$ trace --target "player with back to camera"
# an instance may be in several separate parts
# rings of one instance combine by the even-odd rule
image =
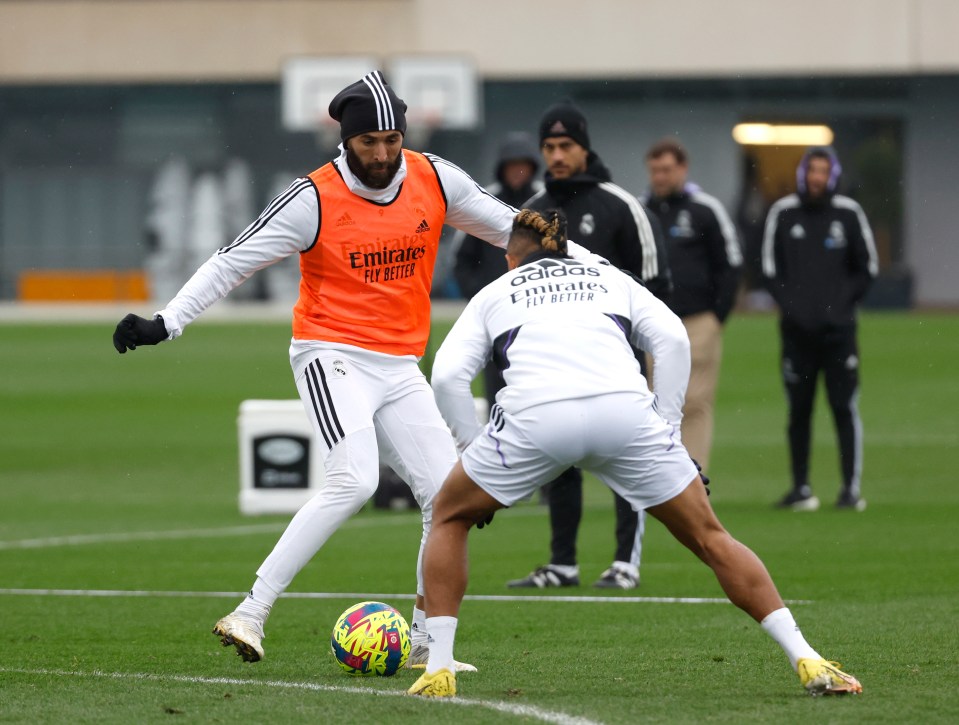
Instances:
[[[568,256],[564,219],[560,212],[522,210],[516,218],[507,249],[509,272],[482,290],[469,303],[436,354],[432,380],[437,401],[462,454],[434,501],[434,517],[423,555],[427,632],[432,640],[426,671],[408,691],[413,695],[448,698],[457,692],[452,655],[459,609],[467,583],[467,540],[469,529],[495,511],[528,497],[566,467],[577,465],[592,472],[639,510],[645,509],[713,570],[728,598],[758,622],[784,650],[804,687],[813,694],[862,692],[860,682],[820,656],[804,638],[760,559],[723,528],[709,504],[705,487],[679,436],[682,410],[690,366],[689,342],[681,321],[649,291],[622,272],[593,258],[573,259]],[[501,364],[506,384],[484,430],[477,422],[469,384],[490,354]],[[650,392],[630,345],[652,352],[656,368],[656,397]]]
[[[263,626],[275,601],[339,526],[364,505],[378,487],[380,457],[409,484],[423,512],[421,550],[430,526],[433,497],[457,458],[454,443],[437,409],[433,393],[416,362],[425,351],[430,325],[430,285],[443,223],[503,247],[507,241],[516,210],[484,191],[461,169],[439,157],[403,149],[406,105],[376,70],[338,93],[329,106],[330,115],[341,124],[341,155],[305,177],[294,180],[233,243],[217,251],[151,321],[129,314],[117,325],[113,342],[119,353],[179,337],[186,325],[258,270],[291,255],[300,254],[301,279],[299,297],[293,311],[293,336],[290,353],[295,383],[317,437],[326,476],[324,487],[298,511],[261,567],[248,596],[213,628],[225,646],[234,645],[244,660],[254,662],[263,658]],[[413,611],[410,665],[425,664],[427,655],[420,554],[416,566],[417,594]],[[457,669],[476,669],[457,662]]]

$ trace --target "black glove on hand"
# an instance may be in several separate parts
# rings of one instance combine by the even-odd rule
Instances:
[[[148,320],[131,313],[122,319],[117,325],[113,337],[113,345],[121,355],[128,350],[135,350],[138,345],[155,345],[162,341],[167,339],[168,335],[163,319],[159,316],[152,320]]]
[[[488,525],[492,522],[495,512],[492,512],[484,519],[480,521],[476,524],[476,529],[482,529]]]
[[[691,458],[691,460],[694,464],[706,489],[707,496],[710,495],[710,490],[708,487],[711,479],[703,473],[700,464],[696,460]]]

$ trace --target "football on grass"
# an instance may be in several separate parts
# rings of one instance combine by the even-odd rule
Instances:
[[[405,619],[396,609],[382,602],[367,601],[356,604],[344,611],[337,621],[332,634],[331,645],[333,656],[342,669],[352,675],[364,675],[391,676],[404,666],[410,654],[410,629]]]

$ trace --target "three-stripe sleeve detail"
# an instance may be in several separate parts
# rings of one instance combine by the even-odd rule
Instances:
[[[867,264],[867,268],[870,276],[874,278],[878,275],[879,263],[878,256],[872,231],[868,221],[860,205],[851,198],[839,195],[835,195],[832,201],[833,207],[843,208],[851,210],[855,213],[860,227],[860,231],[866,247],[868,259]]]
[[[636,197],[615,184],[608,182],[602,182],[598,186],[612,195],[621,199],[626,205],[636,226],[642,252],[642,280],[648,281],[660,275],[657,249],[651,226],[644,210]]]
[[[776,276],[775,239],[780,215],[783,210],[798,207],[800,202],[797,194],[790,194],[774,203],[768,212],[764,230],[761,255],[763,273],[765,277],[773,280]]]
[[[735,227],[725,208],[719,200],[710,195],[700,191],[692,194],[692,200],[710,209],[717,222],[725,243],[725,248],[728,264],[733,267],[741,267],[743,260],[738,235]]]
[[[303,190],[312,186],[312,182],[307,178],[300,178],[295,181],[282,193],[273,199],[256,220],[251,224],[229,245],[219,250],[217,254],[224,254],[235,248],[263,229],[270,220],[282,209],[288,204]]]

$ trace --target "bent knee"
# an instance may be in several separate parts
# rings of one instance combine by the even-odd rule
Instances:
[[[723,559],[736,544],[735,540],[725,529],[721,528],[715,529],[711,529],[698,537],[696,543],[697,549],[693,549],[699,557],[707,563]]]
[[[380,473],[378,461],[354,455],[349,455],[347,451],[338,451],[334,448],[335,454],[329,456],[326,462],[326,476],[321,492],[325,491],[328,496],[343,500],[351,500],[356,506],[360,506],[372,497],[380,484]]]

